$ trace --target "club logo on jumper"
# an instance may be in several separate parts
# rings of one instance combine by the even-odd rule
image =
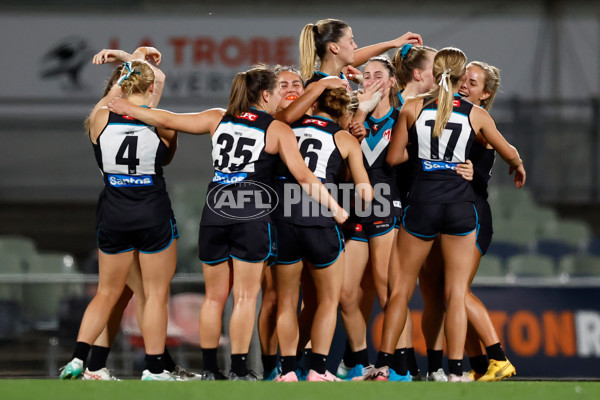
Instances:
[[[232,184],[241,182],[245,180],[247,176],[247,173],[223,173],[216,170],[214,175],[212,181],[222,184]]]
[[[136,176],[122,175],[108,174],[108,180],[109,184],[114,187],[129,187],[152,186],[153,184],[152,176],[148,175]]]
[[[321,127],[326,127],[328,123],[328,122],[316,119],[305,119],[303,122],[303,124],[313,124],[317,125]]]
[[[391,140],[392,129],[388,129],[383,132],[383,136],[384,140],[388,141],[389,143]]]
[[[422,162],[423,170],[429,172],[433,171],[446,170],[455,170],[456,168],[456,163],[440,162],[426,160],[422,160]]]
[[[230,219],[244,221],[258,219],[267,215],[276,208],[279,201],[277,194],[273,189],[264,183],[249,180],[219,185],[209,191],[206,199],[206,203],[213,212],[223,217]],[[231,175],[242,175],[240,174],[228,174]]]
[[[245,112],[238,115],[237,118],[244,119],[251,121],[255,121],[258,117],[258,115],[249,112]]]

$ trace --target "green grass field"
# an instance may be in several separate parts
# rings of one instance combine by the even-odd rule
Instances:
[[[235,382],[143,382],[136,380],[129,380],[118,382],[94,382],[26,379],[20,380],[7,380],[0,380],[0,400],[32,399],[47,400],[94,399],[103,400],[138,399],[151,400],[155,399],[168,400],[174,399],[189,400],[195,399],[208,400],[228,399],[263,400],[269,399],[286,400],[300,400],[375,399],[379,400],[396,399],[413,399],[426,400],[433,399],[488,400],[492,399],[515,400],[527,399],[542,400],[600,399],[600,382],[528,382],[520,381],[510,382],[457,384],[425,382],[404,383],[364,382],[322,383],[311,383]]]

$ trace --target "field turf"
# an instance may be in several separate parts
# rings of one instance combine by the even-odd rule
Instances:
[[[576,400],[600,400],[600,382],[548,381],[516,381],[508,382],[455,384],[427,382],[401,383],[368,382],[314,383],[234,382],[143,382],[137,380],[127,380],[119,382],[101,382],[19,379],[0,379],[0,399],[5,400],[29,399],[46,400],[83,400],[87,399],[110,400],[158,399],[163,400],[217,400],[221,399],[234,400],[265,400],[269,399],[284,400],[346,400],[350,399],[403,400],[411,399],[426,400],[432,399],[489,400],[493,399],[512,400]]]

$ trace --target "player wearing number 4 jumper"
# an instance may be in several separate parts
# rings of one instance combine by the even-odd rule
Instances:
[[[276,252],[276,237],[269,215],[257,213],[262,206],[270,204],[265,191],[255,189],[272,185],[273,164],[279,155],[298,181],[305,184],[312,195],[333,212],[337,221],[343,222],[348,216],[328,193],[326,189],[308,169],[299,153],[294,134],[289,126],[272,118],[280,99],[275,73],[264,67],[257,67],[237,74],[234,80],[227,110],[214,109],[195,114],[174,114],[167,111],[145,109],[119,99],[112,102],[110,107],[119,113],[133,116],[150,124],[195,134],[211,133],[214,174],[201,222],[199,243],[206,288],[206,296],[200,314],[200,342],[202,347],[206,380],[224,378],[218,369],[216,352],[220,336],[223,310],[233,283],[234,306],[230,323],[231,350],[232,348],[230,380],[256,380],[256,376],[247,368],[246,359],[254,326],[256,303],[264,267]],[[245,198],[238,207],[227,207],[232,203],[228,199],[240,199]],[[223,197],[210,197],[224,192]],[[246,187],[252,189],[243,192]]]
[[[99,253],[99,281],[97,293],[87,308],[82,320],[73,359],[61,373],[61,379],[76,378],[77,366],[85,361],[91,345],[100,334],[106,325],[112,310],[123,292],[130,267],[134,263],[137,249],[146,298],[146,304],[142,320],[142,330],[145,344],[147,368],[142,375],[142,380],[175,380],[165,369],[163,354],[165,349],[167,322],[167,304],[170,281],[175,271],[177,229],[161,168],[172,159],[176,148],[177,131],[155,128],[132,118],[112,113],[104,106],[121,91],[134,105],[145,106],[150,103],[154,89],[155,73],[146,61],[136,60],[125,64],[119,81],[93,109],[89,119],[89,132],[98,165],[103,173],[105,187],[100,196],[97,211],[97,229]]]

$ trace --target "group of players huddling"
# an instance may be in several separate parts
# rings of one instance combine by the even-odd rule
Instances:
[[[492,237],[491,211],[487,202],[487,186],[496,151],[509,166],[517,188],[525,185],[525,169],[516,149],[505,140],[488,113],[499,85],[499,70],[483,62],[468,62],[464,52],[452,46],[438,50],[423,45],[420,35],[409,32],[396,39],[357,49],[350,26],[341,20],[327,19],[305,26],[300,36],[300,72],[292,67],[259,65],[234,76],[228,107],[184,115],[156,109],[166,78],[159,68],[161,53],[151,47],[140,47],[130,54],[120,50],[102,50],[92,59],[95,64],[118,63],[101,100],[93,108],[86,125],[105,184],[97,208],[99,271],[98,291],[83,316],[72,360],[61,370],[61,379],[113,380],[105,364],[124,309],[134,292],[137,300],[137,317],[144,339],[146,367],[141,380],[258,380],[246,362],[255,320],[257,297],[263,291],[258,323],[265,379],[283,382],[357,380],[405,381],[422,380],[460,382],[502,380],[517,372],[506,356],[484,305],[470,292],[470,285]],[[211,135],[214,172],[200,223],[199,257],[202,262],[206,293],[199,317],[203,370],[199,375],[176,365],[165,347],[169,285],[175,272],[177,228],[161,168],[175,156],[178,132]],[[419,372],[411,339],[413,330],[408,305],[418,281],[424,300],[422,328],[427,344],[428,373]],[[229,325],[231,368],[228,377],[219,370],[217,356],[224,306],[232,290],[234,305]],[[374,365],[368,358],[366,329],[375,296],[385,313],[380,347]],[[335,375],[325,369],[337,319],[338,305],[347,335],[346,350]],[[348,182],[355,184],[350,206],[330,186]],[[275,193],[279,203],[262,212],[269,191]],[[444,336],[447,344],[448,376],[442,366]],[[463,373],[462,359],[466,348],[472,370]],[[241,198],[247,200],[233,205],[223,200]],[[302,289],[302,312],[296,313]],[[348,80],[361,86],[354,93]],[[396,51],[392,59],[382,53]]]

